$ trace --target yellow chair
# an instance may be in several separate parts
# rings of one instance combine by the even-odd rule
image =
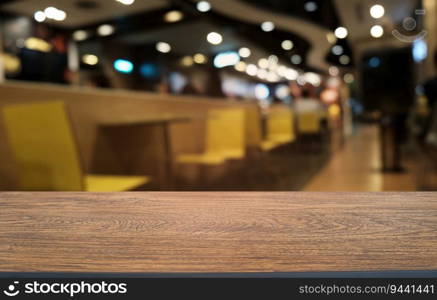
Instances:
[[[252,105],[245,108],[246,116],[245,128],[246,136],[245,134],[246,146],[249,148],[258,148],[261,143],[263,138],[262,135],[262,128],[260,120],[261,120],[261,112],[258,106]]]
[[[221,127],[221,134],[217,134],[216,137],[217,147],[221,148],[221,153],[228,159],[242,159],[245,157],[246,145],[245,138],[246,140],[245,121],[245,109],[226,109],[218,112],[218,117],[220,121]]]
[[[305,112],[299,113],[297,117],[298,121],[298,130],[299,134],[316,134],[320,133],[321,129],[321,119],[323,118],[323,114],[320,112],[315,111],[313,112]]]
[[[178,163],[187,164],[219,165],[222,164],[229,159],[242,159],[245,155],[245,139],[246,135],[245,126],[245,110],[239,108],[237,109],[226,109],[212,110],[209,115],[207,122],[205,147],[206,151],[204,153],[196,154],[182,154],[178,156],[176,160]]]
[[[269,113],[267,121],[267,139],[261,143],[261,149],[265,151],[269,151],[277,147],[294,142],[296,138],[294,127],[294,116],[292,110],[288,109],[283,109],[279,110],[275,110]]]
[[[79,156],[68,116],[64,104],[58,101],[52,101],[5,106],[3,110],[3,115],[10,146],[18,165],[21,189],[31,191],[75,191],[110,192],[130,190],[149,182],[150,178],[139,176],[116,176],[94,175],[83,175]]]

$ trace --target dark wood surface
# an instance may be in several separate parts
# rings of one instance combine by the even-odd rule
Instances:
[[[0,272],[120,272],[124,273],[175,272],[279,272],[409,270],[437,270],[437,193],[211,193],[205,193],[133,193],[111,194],[75,193],[0,193]]]

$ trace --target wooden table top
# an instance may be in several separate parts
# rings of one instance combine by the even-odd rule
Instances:
[[[124,273],[187,272],[288,272],[408,270],[437,270],[437,193],[227,193],[221,192],[191,193],[132,193],[113,194],[75,193],[0,193],[0,272],[120,272]]]

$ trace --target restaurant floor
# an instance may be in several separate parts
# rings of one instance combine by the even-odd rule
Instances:
[[[365,126],[357,129],[357,132],[345,143],[344,147],[333,155],[329,162],[305,187],[304,191],[416,191],[416,186],[415,171],[417,166],[413,164],[411,155],[404,156],[405,172],[399,173],[387,173],[381,172],[380,151],[377,126]]]
[[[398,174],[385,173],[381,172],[378,132],[378,126],[362,125],[357,128],[352,136],[344,141],[335,135],[331,136],[331,142],[314,140],[302,141],[290,146],[257,156],[243,162],[232,162],[227,165],[228,169],[220,178],[207,184],[189,184],[178,180],[176,190],[253,191],[413,191],[417,190],[416,175],[417,166],[412,157],[408,154],[404,160],[406,171]],[[207,175],[216,171],[212,168],[203,171]]]

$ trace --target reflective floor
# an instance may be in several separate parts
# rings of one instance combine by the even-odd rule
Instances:
[[[404,173],[397,174],[385,173],[381,172],[378,130],[377,126],[367,126],[358,128],[356,133],[345,143],[344,147],[333,155],[329,162],[308,184],[305,188],[306,191],[416,191],[416,185],[412,174],[414,170],[409,166],[409,157],[405,163],[407,167]]]

